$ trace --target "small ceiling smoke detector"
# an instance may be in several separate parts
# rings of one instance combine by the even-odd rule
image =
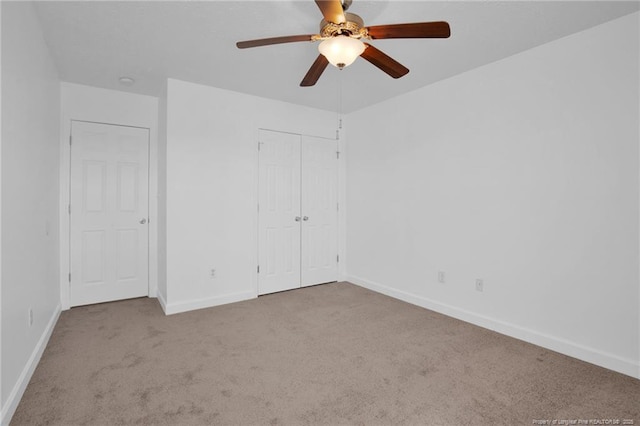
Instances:
[[[126,86],[132,86],[135,82],[135,80],[133,78],[129,77],[124,77],[120,77],[119,80],[118,80],[120,84]]]

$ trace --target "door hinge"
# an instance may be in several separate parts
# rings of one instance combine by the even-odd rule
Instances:
[[[257,273],[261,272],[260,271],[260,267],[258,264],[257,269]]]
[[[69,138],[69,144],[72,145],[72,135],[70,135]]]
[[[339,264],[339,255],[337,255],[337,261]]]
[[[339,140],[340,139],[339,134],[339,130],[336,130],[336,140]]]
[[[259,206],[259,202],[257,205],[257,211],[259,212],[260,211]]]
[[[337,151],[336,154],[336,158],[339,159],[340,153],[340,151]]]
[[[71,273],[68,274],[68,280],[70,284],[71,281]]]

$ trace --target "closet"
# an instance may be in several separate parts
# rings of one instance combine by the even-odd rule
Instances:
[[[258,294],[265,294],[318,284],[336,281],[338,273],[338,245],[337,240],[338,206],[337,195],[338,153],[336,140],[267,130],[259,130],[258,235]]]

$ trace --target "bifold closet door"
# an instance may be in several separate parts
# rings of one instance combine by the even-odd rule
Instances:
[[[259,136],[259,195],[258,272],[258,294],[266,294],[300,287],[300,243],[301,239],[300,196],[301,187],[300,174],[300,135],[261,130]]]
[[[337,141],[316,137],[302,136],[302,190],[301,194],[302,234],[301,255],[302,259],[301,272],[301,286],[307,286],[336,281],[338,274],[337,219],[338,212],[337,191]]]

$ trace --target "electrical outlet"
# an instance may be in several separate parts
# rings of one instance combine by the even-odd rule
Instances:
[[[445,283],[445,272],[443,271],[438,271],[438,282],[441,283]]]
[[[484,284],[482,279],[476,279],[476,281],[475,286],[477,291],[482,292],[483,292]]]
[[[31,308],[29,308],[28,314],[29,322],[29,326],[32,326],[33,324],[33,309]]]
[[[214,268],[210,269],[210,277],[211,279],[215,279],[216,277],[216,270],[217,269]]]

